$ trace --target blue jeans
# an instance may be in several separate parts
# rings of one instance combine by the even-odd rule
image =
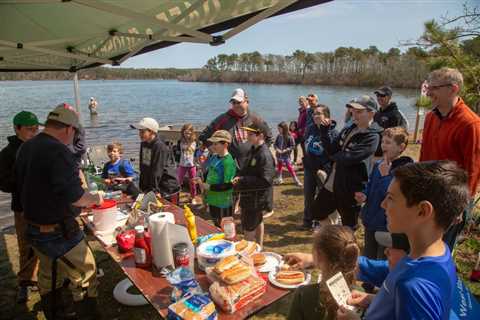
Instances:
[[[40,233],[39,227],[28,224],[27,229],[27,237],[31,244],[34,248],[50,258],[55,259],[63,256],[78,244],[84,237],[83,231],[79,231],[73,235],[70,239],[65,239],[63,232],[60,227],[54,229],[54,231],[46,233]]]

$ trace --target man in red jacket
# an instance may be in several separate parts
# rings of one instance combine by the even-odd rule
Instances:
[[[441,68],[430,73],[428,80],[428,95],[431,99],[434,109],[427,114],[424,125],[422,144],[420,152],[420,161],[439,160],[453,160],[463,169],[467,171],[471,197],[475,196],[480,177],[480,117],[468,107],[459,95],[463,82],[463,76],[458,70],[450,68]],[[445,234],[444,239],[452,250],[457,236],[461,231],[465,224],[466,212],[463,216],[458,218]]]

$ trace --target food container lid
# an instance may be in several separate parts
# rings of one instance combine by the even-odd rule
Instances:
[[[100,210],[107,209],[117,206],[117,202],[114,200],[110,199],[105,199],[101,205],[94,205],[92,208],[96,210]]]
[[[235,254],[234,246],[232,242],[225,240],[213,240],[202,243],[198,248],[197,251],[197,257],[208,258],[220,258],[229,256]]]

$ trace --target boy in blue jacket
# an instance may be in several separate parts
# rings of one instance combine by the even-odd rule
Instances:
[[[361,213],[361,218],[365,229],[364,238],[365,242],[363,255],[371,259],[385,259],[384,247],[377,243],[375,236],[375,231],[387,231],[387,223],[385,214],[385,210],[381,207],[381,203],[385,197],[389,185],[393,177],[392,172],[394,169],[402,165],[413,162],[412,158],[405,156],[401,156],[408,144],[408,133],[403,127],[393,127],[385,130],[382,135],[381,147],[383,154],[383,158],[375,163],[369,178],[366,188],[363,192],[355,192],[355,199],[358,204],[364,204]]]

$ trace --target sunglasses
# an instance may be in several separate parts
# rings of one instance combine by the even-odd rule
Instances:
[[[233,105],[237,105],[241,104],[241,102],[234,100],[233,100],[229,102]]]
[[[387,95],[377,93],[376,96],[382,98],[386,97]]]

